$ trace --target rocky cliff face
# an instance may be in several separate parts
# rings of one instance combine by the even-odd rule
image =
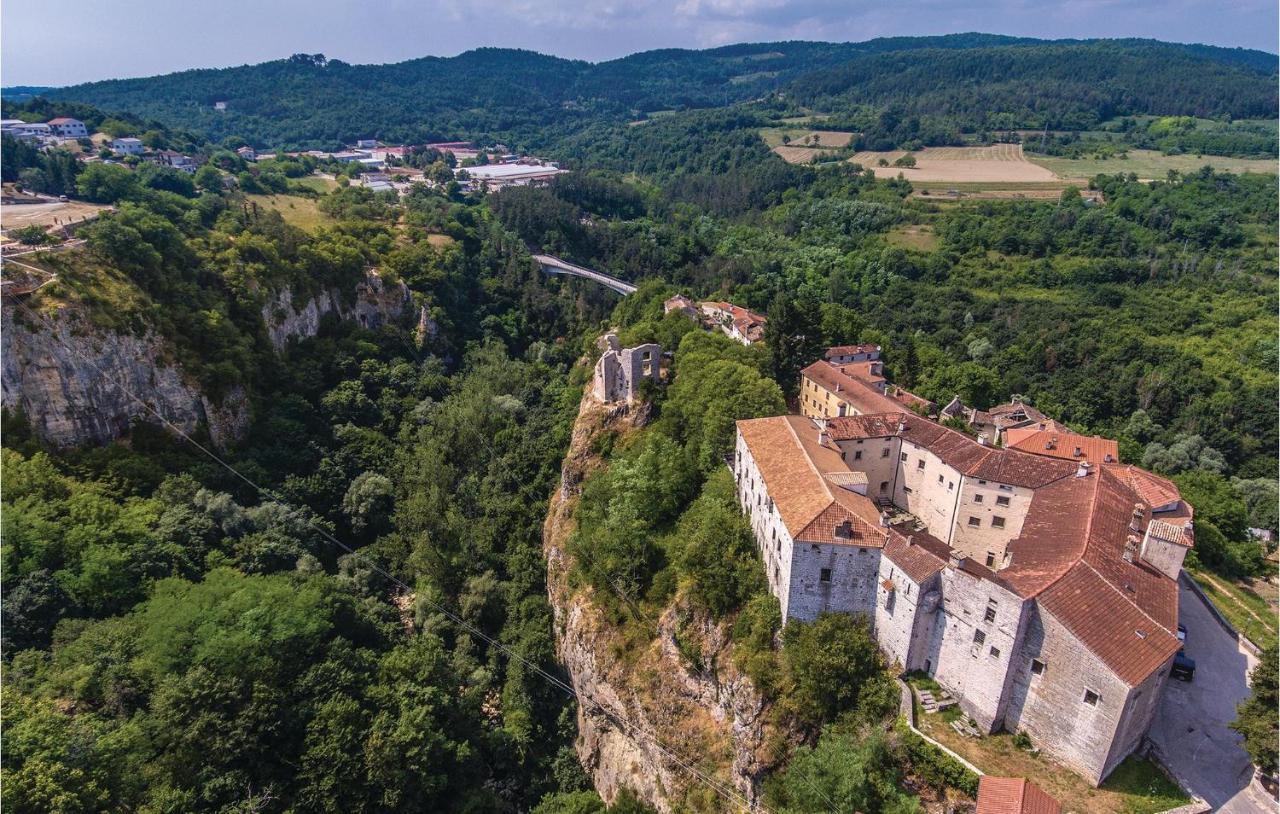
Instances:
[[[3,310],[3,332],[0,359],[0,405],[24,413],[36,433],[49,444],[62,447],[103,444],[125,435],[132,423],[139,420],[156,421],[152,409],[189,434],[206,427],[214,445],[223,448],[244,436],[250,420],[249,401],[244,391],[237,389],[215,404],[175,362],[163,338],[149,331],[138,335],[106,331],[93,325],[78,307],[66,306],[43,318],[25,314],[18,320],[15,308],[7,303]],[[314,337],[325,314],[332,312],[372,329],[404,316],[411,300],[405,284],[387,284],[373,271],[357,287],[353,306],[344,306],[337,291],[328,291],[298,304],[289,290],[279,291],[262,311],[269,338],[280,349],[292,338]]]
[[[150,331],[138,336],[105,331],[92,325],[83,314],[70,306],[40,319],[29,315],[17,320],[13,307],[3,308],[0,405],[23,411],[37,435],[55,446],[64,447],[106,443],[125,434],[135,420],[155,421],[150,409],[161,414],[187,434],[207,426],[212,442],[220,448],[243,435],[250,415],[244,391],[236,390],[216,405],[168,359],[164,341]]]
[[[553,500],[544,530],[544,549],[548,566],[548,590],[555,612],[557,649],[579,699],[577,752],[600,794],[610,803],[624,786],[664,813],[684,808],[735,810],[749,807],[758,799],[762,777],[774,762],[772,746],[780,736],[769,721],[767,706],[748,678],[734,666],[727,629],[677,600],[654,623],[656,635],[646,646],[627,645],[593,602],[590,589],[572,587],[567,579],[574,562],[566,547],[582,480],[604,462],[591,453],[593,439],[605,431],[630,432],[646,420],[643,412],[598,404],[589,394],[583,400],[562,471],[561,488]],[[719,793],[693,776],[691,766],[724,789]]]
[[[385,283],[376,271],[369,271],[364,280],[356,285],[354,306],[344,307],[340,291],[331,289],[320,292],[317,296],[296,303],[293,291],[287,289],[280,291],[263,307],[262,314],[271,342],[277,348],[283,348],[291,338],[307,338],[315,335],[324,316],[334,311],[340,318],[357,321],[363,327],[372,329],[402,318],[410,304],[410,294],[403,281],[392,284]]]

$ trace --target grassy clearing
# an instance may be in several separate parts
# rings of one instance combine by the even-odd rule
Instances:
[[[854,134],[846,131],[821,131],[802,128],[786,127],[768,127],[760,129],[760,134],[770,149],[785,145],[793,147],[826,148],[837,149],[849,146]],[[784,135],[789,141],[784,142]]]
[[[65,306],[78,306],[91,323],[99,327],[128,332],[142,327],[141,317],[152,307],[151,301],[125,273],[97,262],[87,253],[80,249],[65,252],[23,256],[22,262],[57,274],[57,280],[41,289],[27,304],[31,309],[48,315]]]
[[[427,236],[427,242],[432,246],[436,248],[444,248],[455,244],[456,240],[450,236],[442,234],[431,234]]]
[[[1247,585],[1198,569],[1187,569],[1189,573],[1210,599],[1234,627],[1256,645],[1264,648],[1277,643],[1277,587],[1259,580]]]
[[[1066,812],[1096,812],[1100,814],[1154,814],[1186,803],[1190,800],[1160,768],[1147,759],[1133,756],[1125,760],[1100,788],[1094,788],[1080,776],[1042,756],[1018,747],[1012,735],[1000,734],[974,739],[956,734],[943,714],[919,716],[919,728],[988,773],[997,776],[1027,777],[1059,801]]]
[[[924,225],[904,225],[895,228],[888,233],[887,240],[891,245],[913,250],[928,252],[933,250],[939,245],[939,240],[932,226]]]
[[[246,195],[248,200],[265,209],[279,212],[286,222],[310,232],[334,223],[333,219],[319,210],[317,199],[287,195]]]
[[[337,187],[337,182],[331,178],[325,178],[317,176],[311,176],[291,181],[296,185],[309,188],[323,194],[329,192]]]
[[[1189,155],[1166,156],[1157,151],[1147,150],[1133,150],[1128,153],[1128,158],[1086,159],[1076,159],[1039,156],[1028,156],[1031,162],[1047,169],[1064,178],[1090,178],[1099,174],[1134,173],[1142,180],[1164,179],[1170,169],[1183,173],[1194,172],[1208,164],[1220,171],[1239,173],[1251,172],[1276,174],[1278,165],[1274,159],[1245,159],[1206,155],[1200,157]]]

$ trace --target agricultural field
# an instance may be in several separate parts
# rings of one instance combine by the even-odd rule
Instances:
[[[797,127],[771,127],[760,130],[762,138],[772,150],[789,163],[808,163],[817,157],[833,150],[842,149],[849,146],[855,134],[847,131],[823,131]]]
[[[952,183],[1041,183],[1062,181],[1057,174],[1027,160],[1020,144],[996,144],[985,147],[952,147],[926,148],[912,153],[917,161],[914,168],[895,167],[893,162],[905,155],[906,151],[858,152],[849,160],[872,170],[881,178],[894,178],[900,173],[911,182]],[[889,166],[878,166],[883,159]]]
[[[1163,180],[1170,169],[1182,173],[1194,172],[1207,165],[1221,171],[1237,173],[1276,173],[1278,165],[1274,159],[1244,159],[1219,156],[1165,155],[1155,150],[1130,150],[1126,157],[1076,159],[1045,156],[1032,156],[1030,162],[1064,178],[1089,178],[1099,174],[1133,173],[1143,180]]]

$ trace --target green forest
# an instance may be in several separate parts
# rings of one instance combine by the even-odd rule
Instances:
[[[1145,183],[1132,175],[1099,176],[1056,200],[929,201],[854,164],[789,165],[766,148],[758,127],[813,104],[882,144],[939,143],[1015,127],[1105,130],[1133,140],[1203,132],[1152,117],[1230,119],[1275,115],[1275,63],[1269,54],[1135,41],[1070,43],[964,35],[840,45],[793,43],[642,54],[597,65],[496,49],[385,66],[353,66],[317,57],[64,89],[4,110],[37,119],[63,114],[203,157],[194,175],[149,165],[89,163],[3,141],[5,181],[115,207],[80,233],[85,246],[36,261],[59,277],[12,312],[33,327],[59,308],[80,309],[99,331],[155,331],[211,399],[244,389],[253,407],[248,434],[215,460],[150,422],[109,446],[62,451],[42,443],[19,412],[3,414],[3,805],[17,812],[605,812],[574,750],[576,702],[562,690],[542,546],[544,525],[601,332],[616,326],[625,344],[655,340],[671,353],[667,382],[644,393],[649,426],[594,449],[606,466],[583,482],[572,545],[575,583],[590,587],[627,641],[651,641],[655,616],[678,598],[730,631],[739,665],[768,702],[772,721],[794,734],[761,789],[773,811],[920,812],[922,795],[973,795],[975,779],[897,724],[897,688],[864,623],[838,615],[782,627],[724,465],[736,419],[784,412],[803,368],[832,343],[880,343],[889,378],[932,400],[990,407],[1016,394],[1076,430],[1119,439],[1122,458],[1173,478],[1197,512],[1193,565],[1232,582],[1272,570],[1249,528],[1277,531],[1277,178],[1200,170]],[[416,186],[404,197],[361,189],[338,166],[332,191],[306,185],[315,161],[243,162],[227,147],[332,145],[359,135],[395,140],[490,138],[570,156],[575,170],[546,186],[464,194],[455,182]],[[407,290],[434,328],[423,337],[408,323],[369,329],[328,316],[316,336],[273,348],[261,312],[275,290],[349,292],[370,267]],[[661,308],[673,293],[728,300],[770,316],[764,346],[742,347]],[[582,280],[544,275],[528,255],[542,250],[638,284],[626,298]],[[1256,702],[1238,724],[1258,760],[1274,762],[1272,708]],[[325,220],[306,231],[257,202],[268,193],[315,205]],[[626,793],[608,811],[648,810]],[[771,76],[734,83],[772,59]],[[711,793],[691,810],[723,810]],[[454,89],[418,97],[421,84]]]

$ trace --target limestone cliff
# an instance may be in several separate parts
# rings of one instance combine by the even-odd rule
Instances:
[[[271,343],[277,348],[283,348],[291,338],[307,338],[315,335],[324,316],[334,311],[340,318],[357,321],[363,327],[373,329],[403,317],[410,304],[410,293],[403,282],[387,283],[372,269],[356,287],[353,305],[344,307],[342,293],[334,289],[323,290],[314,297],[297,301],[293,292],[287,288],[277,292],[261,310]]]
[[[248,401],[242,389],[231,392],[218,404],[213,404],[170,358],[165,341],[149,330],[139,335],[103,330],[93,325],[79,308],[63,307],[39,317],[24,315],[20,320],[11,305],[3,308],[0,402],[5,408],[23,411],[36,434],[53,446],[64,447],[106,443],[125,434],[134,420],[154,420],[149,407],[189,434],[207,426],[212,443],[221,447],[242,436],[248,424]]]
[[[152,330],[132,334],[95,327],[82,304],[43,309],[41,317],[24,312],[19,319],[16,305],[5,302],[0,353],[0,405],[24,413],[38,437],[59,448],[103,444],[125,435],[134,421],[154,421],[152,409],[189,434],[206,427],[214,445],[223,448],[244,436],[250,419],[249,399],[243,389],[235,389],[215,404],[174,360],[166,341]],[[273,295],[262,311],[267,335],[275,348],[282,348],[292,337],[304,338],[316,335],[322,317],[331,311],[371,329],[405,316],[411,300],[404,283],[388,284],[372,271],[357,286],[349,307],[337,291],[329,290],[299,303],[288,288]]]
[[[734,666],[727,629],[676,599],[653,624],[657,635],[646,643],[627,642],[593,601],[590,589],[569,583],[574,558],[565,546],[574,528],[573,514],[584,477],[604,464],[592,451],[595,438],[607,431],[624,434],[638,428],[646,418],[645,409],[601,405],[588,394],[583,400],[562,471],[561,488],[554,497],[544,529],[544,547],[548,568],[548,591],[555,611],[557,651],[579,698],[577,752],[600,794],[610,802],[624,786],[661,811],[745,809],[759,798],[761,778],[779,756],[776,744],[787,739],[771,722],[768,707],[748,678]],[[679,764],[687,763],[733,792],[720,795]]]

